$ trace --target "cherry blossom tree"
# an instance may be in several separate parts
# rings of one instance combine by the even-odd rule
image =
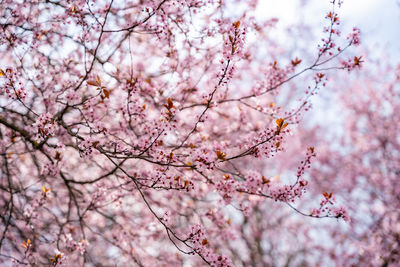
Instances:
[[[326,266],[397,266],[400,258],[399,247],[400,220],[399,215],[399,131],[398,127],[399,105],[399,65],[393,67],[385,57],[378,61],[369,58],[368,65],[352,79],[345,78],[340,74],[326,86],[336,88],[328,92],[329,100],[335,106],[324,112],[315,109],[310,114],[306,114],[303,120],[312,121],[314,116],[326,116],[332,109],[343,114],[339,118],[325,122],[315,122],[307,126],[298,127],[291,138],[286,141],[286,152],[268,161],[277,168],[279,173],[296,167],[298,155],[304,145],[313,141],[318,154],[309,172],[309,181],[308,194],[294,204],[297,209],[304,210],[309,209],[313,199],[321,199],[320,206],[329,201],[337,201],[345,205],[351,221],[335,223],[330,220],[311,222],[303,219],[277,205],[273,207],[260,200],[252,210],[252,214],[241,223],[242,230],[241,237],[243,249],[250,252],[234,256],[247,260],[246,265],[257,266],[307,266],[319,264]]]
[[[342,37],[338,12],[341,1],[331,1],[331,9],[320,15],[326,22],[315,42],[305,38],[306,47],[286,46],[296,38],[289,34],[282,40],[271,38],[274,31],[280,30],[277,18],[261,19],[254,16],[258,1],[168,0],[146,1],[6,1],[1,5],[0,38],[1,63],[0,76],[0,115],[1,191],[0,260],[1,264],[30,265],[146,266],[163,265],[262,266],[282,263],[282,254],[289,259],[300,253],[284,247],[279,254],[268,256],[265,240],[270,239],[269,250],[273,251],[277,233],[287,231],[295,235],[296,225],[283,219],[289,214],[302,223],[326,218],[335,223],[339,220],[349,221],[347,210],[336,203],[331,191],[320,190],[321,199],[309,196],[306,208],[296,207],[314,181],[308,179],[309,169],[316,155],[314,140],[293,154],[286,151],[287,145],[294,139],[302,117],[310,108],[310,98],[325,86],[329,75],[359,68],[364,60],[350,48],[360,44],[358,28]],[[275,225],[276,233],[262,231],[270,225]],[[296,165],[283,164],[296,158]]]
[[[321,190],[329,190],[342,199],[351,214],[352,222],[346,227],[333,229],[332,225],[325,229],[336,246],[341,247],[341,250],[330,248],[332,260],[343,264],[385,266],[396,266],[400,258],[400,233],[399,170],[400,166],[399,141],[399,117],[400,97],[399,90],[400,68],[387,63],[384,58],[381,62],[372,60],[369,69],[359,73],[357,79],[348,79],[347,83],[349,87],[347,92],[335,92],[335,101],[344,114],[344,119],[337,126],[340,130],[335,133],[336,145],[319,142],[318,164],[311,171],[310,178],[316,182],[312,184]],[[316,140],[327,137],[315,128],[313,132],[318,134]]]

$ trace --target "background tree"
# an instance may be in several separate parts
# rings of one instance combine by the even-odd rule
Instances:
[[[315,109],[304,117],[302,127],[298,127],[292,138],[286,141],[287,150],[281,155],[285,160],[276,157],[272,159],[279,170],[291,169],[296,166],[296,156],[305,144],[311,142],[315,143],[316,159],[309,172],[309,193],[296,203],[296,209],[308,210],[312,199],[325,199],[327,194],[346,206],[351,219],[349,223],[335,223],[329,220],[309,221],[297,216],[289,211],[276,206],[272,208],[268,203],[260,204],[252,211],[253,226],[248,237],[242,240],[249,240],[254,233],[260,233],[260,238],[252,244],[248,244],[248,248],[253,250],[254,266],[264,258],[264,265],[285,266],[313,265],[318,263],[325,266],[396,266],[399,259],[399,200],[398,193],[399,139],[397,122],[399,103],[399,67],[387,63],[388,59],[383,58],[379,61],[368,60],[369,64],[352,79],[342,79],[340,73],[336,79],[331,80],[327,86],[336,89],[326,92],[334,106],[325,111]],[[343,115],[335,120],[323,121],[319,120],[311,121],[317,116],[326,117],[332,109]],[[258,244],[261,249],[257,250],[254,245]]]
[[[399,126],[397,122],[399,118],[399,81],[400,75],[399,66],[393,67],[384,60],[376,62],[367,70],[359,74],[357,78],[348,82],[351,94],[339,91],[335,95],[339,108],[344,112],[346,120],[342,121],[335,135],[338,141],[335,146],[320,142],[319,163],[311,172],[311,176],[318,188],[332,191],[342,199],[351,214],[352,220],[348,227],[332,229],[332,226],[326,229],[331,237],[340,247],[345,248],[339,256],[336,250],[331,250],[333,259],[357,265],[396,266],[400,257],[399,245],[400,238],[399,167],[400,162],[399,145]],[[322,132],[315,129],[319,139],[327,139]]]
[[[254,16],[256,1],[238,1],[165,0],[161,1],[6,1],[1,5],[0,50],[2,54],[1,65],[0,117],[1,189],[0,261],[5,264],[44,265],[76,264],[85,265],[128,265],[151,266],[161,264],[175,266],[187,263],[221,266],[282,264],[281,254],[288,257],[287,262],[303,251],[274,250],[274,244],[284,230],[295,231],[296,224],[285,220],[281,210],[284,204],[286,213],[295,213],[300,221],[324,217],[349,220],[346,208],[335,205],[331,191],[320,191],[324,200],[310,198],[306,209],[295,208],[294,204],[313,182],[307,179],[306,172],[315,156],[314,141],[302,145],[301,152],[286,153],[285,148],[300,123],[303,113],[310,108],[309,98],[326,85],[328,72],[357,69],[363,61],[361,57],[347,52],[348,47],[359,44],[359,30],[355,29],[347,36],[341,37],[339,28],[340,20],[335,11],[341,3],[333,0],[331,10],[322,15],[326,20],[323,36],[313,53],[305,51],[304,47],[291,47],[284,43],[299,37],[288,35],[283,43],[268,36],[272,30],[279,30],[276,19],[262,20]],[[269,224],[279,231],[262,235]],[[269,257],[263,240],[270,240]],[[285,163],[296,158],[295,166]]]

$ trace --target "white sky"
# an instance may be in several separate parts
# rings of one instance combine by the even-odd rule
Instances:
[[[336,10],[339,14],[342,24],[344,34],[351,30],[354,25],[361,29],[363,45],[368,47],[373,50],[384,49],[393,57],[395,64],[400,60],[400,0],[344,0],[342,7]],[[311,24],[324,22],[324,14],[330,10],[330,0],[301,0],[306,3],[302,11],[306,13],[303,17],[298,11],[299,7],[299,0],[259,0],[258,16],[278,17],[283,24],[291,24],[303,20],[307,23]]]
[[[389,53],[393,56],[394,63],[398,64],[400,59],[400,1],[396,0],[347,0],[342,7],[344,25],[352,24],[357,25],[361,30],[363,39],[362,42],[370,48],[387,48]]]

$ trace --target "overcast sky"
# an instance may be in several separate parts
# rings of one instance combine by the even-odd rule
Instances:
[[[348,32],[354,26],[360,27],[362,34],[362,42],[372,50],[382,49],[387,48],[389,53],[393,56],[395,62],[398,63],[400,56],[400,0],[344,0],[342,7],[337,10],[340,16],[344,33]],[[306,4],[304,7],[305,16],[300,15],[297,3],[302,1],[290,0],[259,0],[259,6],[258,11],[259,15],[277,17],[285,24],[290,24],[300,20],[304,20],[308,23],[321,23],[323,20],[323,14],[330,10],[330,0],[302,0]]]

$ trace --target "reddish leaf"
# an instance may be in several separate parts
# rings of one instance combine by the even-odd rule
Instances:
[[[218,159],[223,160],[223,161],[226,160],[226,154],[223,152],[219,150],[216,151],[216,152]]]
[[[110,93],[109,92],[107,89],[103,89],[103,91],[105,98],[109,98]]]
[[[293,67],[295,67],[301,63],[303,61],[300,59],[298,59],[297,56],[295,60],[291,60],[291,63]]]
[[[87,81],[88,86],[89,85],[96,86],[101,86],[95,81]]]

